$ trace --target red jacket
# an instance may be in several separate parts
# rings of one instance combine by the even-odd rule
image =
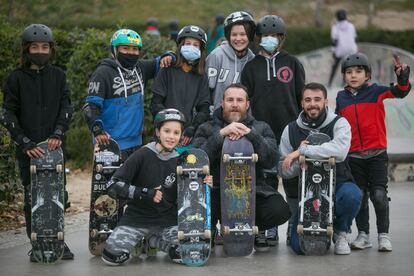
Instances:
[[[336,113],[346,118],[351,125],[352,133],[351,147],[349,153],[364,151],[372,149],[386,149],[387,145],[385,121],[385,112],[383,100],[390,98],[405,98],[412,87],[408,82],[405,86],[398,85],[390,87],[380,86],[376,84],[370,84],[366,83],[358,90],[356,95],[352,94],[348,87],[338,93],[336,100]]]

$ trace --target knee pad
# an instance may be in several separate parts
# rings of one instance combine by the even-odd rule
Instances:
[[[117,266],[122,264],[126,262],[130,259],[130,254],[127,252],[115,252],[109,249],[105,248],[104,249],[102,255],[102,259],[104,262],[105,263],[112,266]]]
[[[373,204],[376,209],[384,209],[388,208],[388,204],[389,200],[387,193],[385,189],[373,189],[370,193],[370,198]]]

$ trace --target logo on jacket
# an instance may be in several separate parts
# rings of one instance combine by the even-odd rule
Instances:
[[[176,173],[171,173],[170,175],[165,178],[164,187],[170,188],[174,183],[176,179],[175,174]]]
[[[292,69],[287,66],[282,66],[277,72],[277,76],[278,80],[284,83],[286,83],[290,82],[293,78],[293,73]]]

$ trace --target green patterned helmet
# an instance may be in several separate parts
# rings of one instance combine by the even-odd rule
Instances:
[[[128,45],[135,46],[141,48],[142,46],[142,39],[140,35],[136,32],[132,30],[128,29],[121,29],[117,31],[113,34],[113,35],[110,42],[112,47],[116,47],[119,45]]]

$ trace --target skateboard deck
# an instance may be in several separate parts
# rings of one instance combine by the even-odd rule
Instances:
[[[44,155],[39,158],[32,158],[30,162],[31,184],[31,235],[32,253],[37,262],[44,263],[53,263],[61,259],[64,251],[64,163],[63,152],[61,148],[51,151],[48,150],[48,144],[45,140],[37,145],[44,150]]]
[[[117,225],[119,213],[119,201],[109,196],[106,191],[106,185],[114,173],[121,165],[121,156],[118,144],[112,138],[107,145],[95,145],[93,167],[91,191],[90,215],[89,224],[89,249],[92,255],[101,255],[107,239]]]
[[[254,152],[251,142],[244,137],[238,140],[232,141],[226,137],[223,144],[221,165],[220,172],[221,221],[221,232],[223,236],[223,249],[228,256],[246,256],[252,254],[254,243],[254,238],[258,233],[258,229],[255,225],[255,182],[256,178],[255,171],[255,163],[259,158]]]
[[[189,149],[181,154],[177,167],[178,185],[178,237],[181,247],[181,256],[184,264],[191,266],[203,266],[208,260],[210,255],[211,243],[210,199],[210,193],[208,185],[203,183],[203,179],[209,172],[209,160],[207,155],[202,149]]]
[[[336,170],[335,161],[333,157],[325,159],[310,159],[302,155],[299,159],[301,169],[301,173],[299,179],[299,193],[300,193],[298,230],[299,238],[299,244],[303,252],[307,255],[324,255],[329,249],[333,232],[333,221],[335,181],[335,174]],[[330,141],[330,137],[322,133],[313,133],[306,138],[310,145],[320,145]]]

